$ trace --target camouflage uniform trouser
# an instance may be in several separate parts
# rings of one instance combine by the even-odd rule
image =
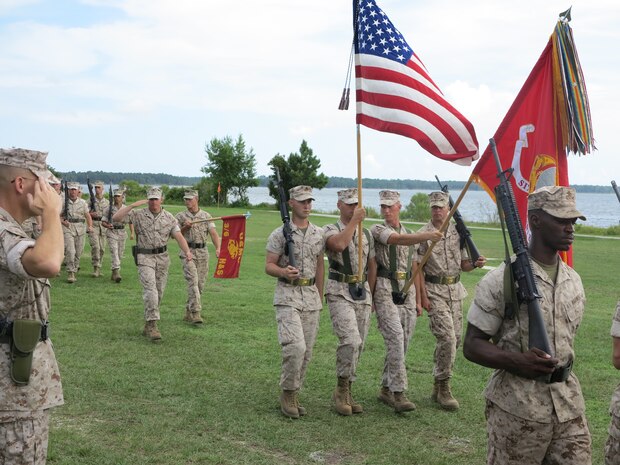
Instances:
[[[609,429],[609,435],[605,445],[605,465],[620,465],[620,417],[613,415],[612,414]]]
[[[335,334],[339,339],[339,343],[336,351],[336,372],[338,377],[344,377],[349,378],[354,382],[357,364],[360,358],[368,331],[371,309],[371,304],[364,302],[358,302],[354,303],[338,295],[328,295],[327,298],[333,329]]]
[[[143,290],[144,313],[145,321],[160,320],[160,310],[159,308],[167,282],[169,263],[170,262],[168,252],[155,255],[146,255],[138,254],[139,262],[138,271]]]
[[[455,301],[431,298],[431,311],[428,312],[430,329],[436,340],[433,375],[437,379],[442,380],[451,378],[457,349],[460,345],[462,334],[462,301]]]
[[[89,241],[91,248],[91,258],[93,267],[101,267],[101,263],[105,251],[106,239],[106,229],[102,226],[100,221],[93,221],[93,226],[92,231],[88,233],[89,237]]]
[[[40,410],[31,412],[1,412],[3,417],[8,413],[14,418],[4,422],[4,418],[0,419],[0,465],[45,465],[47,455],[49,428],[49,410]]]
[[[386,354],[382,379],[382,386],[388,387],[393,392],[401,392],[407,390],[408,382],[405,361],[408,346],[414,331],[417,319],[415,303],[415,294],[412,288],[407,297],[404,305],[397,305],[393,303],[391,292],[381,289],[377,289],[373,297],[378,321],[378,327],[383,337],[386,348]]]
[[[565,422],[540,423],[523,419],[504,411],[491,402],[487,401],[486,412],[487,423],[488,445],[487,465],[514,465],[533,464],[556,465],[591,465],[591,439],[585,415]]]
[[[192,312],[199,312],[202,308],[201,296],[204,288],[209,269],[209,264],[208,259],[198,259],[194,258],[190,262],[182,258],[184,276],[187,283],[188,296],[186,304],[186,310]]]
[[[126,231],[118,229],[120,230],[109,230],[107,233],[107,240],[109,247],[111,259],[111,270],[120,269],[122,260],[124,253],[127,236]]]
[[[312,355],[313,348],[319,328],[320,310],[301,311],[293,307],[276,305],[276,318],[278,326],[278,339],[281,346],[282,356],[280,387],[284,390],[298,390],[302,387],[307,367]]]
[[[74,236],[70,233],[64,232],[65,256],[66,272],[77,272],[80,265],[80,258],[83,252],[85,244],[85,235],[78,235]]]

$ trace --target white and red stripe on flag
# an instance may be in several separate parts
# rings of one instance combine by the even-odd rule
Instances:
[[[365,0],[357,5],[355,56],[357,123],[380,131],[393,133],[414,139],[426,150],[436,157],[457,163],[467,165],[478,158],[478,144],[473,125],[445,99],[420,60],[413,52],[403,37],[373,0]]]

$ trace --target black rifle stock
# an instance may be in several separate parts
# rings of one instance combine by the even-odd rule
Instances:
[[[613,189],[617,197],[619,202],[620,202],[620,191],[615,181],[613,180],[612,179],[611,184]]]
[[[528,309],[529,349],[537,348],[552,356],[553,356],[539,303],[540,295],[538,291],[527,249],[527,242],[523,230],[512,187],[506,173],[512,174],[512,167],[506,170],[502,169],[495,141],[491,137],[490,144],[495,160],[498,172],[499,184],[495,189],[496,201],[501,210],[499,214],[503,214],[510,239],[516,258],[512,265],[513,276],[518,285],[516,290],[519,302],[526,303]]]
[[[283,224],[283,234],[286,242],[285,249],[285,254],[289,257],[289,265],[296,268],[294,253],[294,243],[292,235],[289,213],[288,213],[286,197],[278,167],[274,170],[276,171],[278,190],[280,200],[279,204],[280,208],[280,212]]]
[[[87,178],[87,185],[89,193],[90,199],[90,204],[89,202],[90,207],[90,211],[93,212],[96,210],[95,203],[95,197],[92,184],[90,182],[89,178]]]
[[[453,213],[453,218],[455,222],[455,226],[461,240],[460,248],[466,247],[472,264],[475,264],[480,256],[480,254],[476,246],[473,241],[471,233],[465,224],[463,218],[457,208]],[[442,191],[449,195],[449,206],[451,210],[455,203],[449,193],[447,184],[444,186],[436,175],[434,175]]]
[[[109,186],[109,200],[108,219],[108,223],[112,224],[112,218],[113,200],[114,200],[113,196],[113,192],[111,184]]]
[[[68,209],[69,195],[68,182],[63,180],[62,183],[62,189],[64,194],[64,198],[63,209],[61,215],[64,219],[68,219]]]

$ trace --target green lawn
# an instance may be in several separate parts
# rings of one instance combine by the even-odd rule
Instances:
[[[205,324],[197,329],[182,321],[186,291],[176,241],[170,243],[172,261],[167,289],[162,303],[162,344],[152,344],[141,335],[143,320],[141,289],[128,245],[120,285],[110,282],[109,255],[104,260],[104,278],[92,278],[88,245],[83,256],[77,283],[68,285],[65,272],[52,283],[52,335],[63,380],[66,404],[52,413],[48,464],[111,464],[373,464],[481,464],[485,462],[486,440],[482,392],[491,371],[466,361],[459,353],[452,388],[462,407],[457,413],[444,412],[431,403],[433,340],[426,316],[420,318],[408,355],[409,397],[419,406],[415,412],[399,415],[376,401],[385,350],[374,317],[354,388],[355,398],[364,405],[365,413],[351,417],[339,417],[331,407],[331,396],[335,383],[335,340],[326,308],[322,313],[320,330],[301,399],[309,414],[301,420],[289,420],[280,414],[278,404],[280,356],[272,299],[275,280],[264,273],[265,242],[269,233],[281,223],[278,212],[255,210],[248,221],[246,246],[239,279],[227,280],[208,279],[203,305]],[[612,367],[609,330],[617,295],[619,240],[579,237],[575,246],[575,267],[582,277],[588,297],[587,312],[576,342],[576,370],[583,386],[594,443],[594,464],[602,464],[602,451],[609,419],[607,412],[610,397],[620,377]],[[499,264],[504,246],[497,230],[471,228],[476,243],[491,265]],[[470,294],[484,270],[465,275],[464,282]],[[243,212],[241,210],[209,208],[214,216]],[[312,221],[321,226],[335,220],[327,216],[314,216]],[[174,214],[184,207],[169,207]],[[211,275],[216,261],[212,256]]]

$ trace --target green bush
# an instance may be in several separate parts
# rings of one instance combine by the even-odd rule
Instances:
[[[428,195],[423,193],[416,193],[411,197],[410,202],[405,209],[401,211],[401,217],[404,219],[409,219],[418,222],[427,222],[431,219],[431,215],[429,206]]]

